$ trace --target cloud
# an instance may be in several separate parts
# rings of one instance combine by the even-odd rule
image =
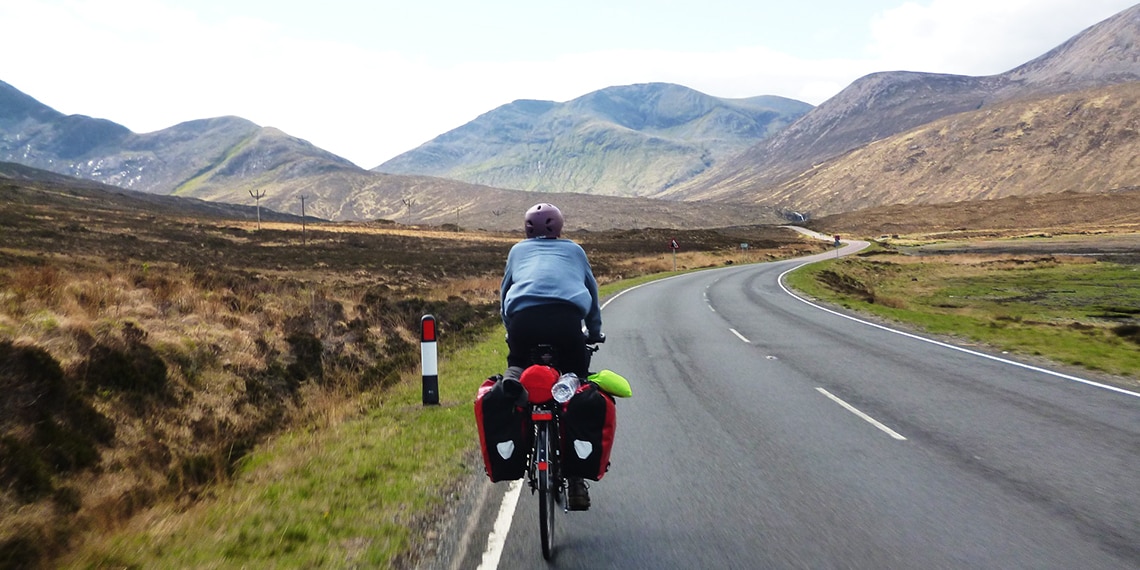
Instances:
[[[1057,0],[934,0],[926,5],[910,2],[883,12],[871,22],[872,41],[867,49],[868,56],[877,61],[883,70],[905,70],[981,76],[1002,73],[1043,54],[1075,35],[1074,23],[1087,27],[1129,7],[1132,0],[1087,0],[1080,2]]]

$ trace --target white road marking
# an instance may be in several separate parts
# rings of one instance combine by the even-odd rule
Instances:
[[[733,328],[729,328],[730,332],[731,332],[741,340],[746,343],[751,344],[751,341],[745,337],[743,335]]]
[[[488,538],[488,545],[483,555],[479,570],[493,570],[497,568],[502,554],[512,521],[514,512],[522,489],[523,479],[511,481],[510,486],[504,495],[502,503],[491,533]]]
[[[784,286],[783,281],[785,275],[807,264],[802,264],[783,272],[778,278],[777,283],[785,293],[806,304],[820,310],[861,324],[906,337],[975,356],[1037,372],[1098,388],[1140,398],[1140,393],[1066,374],[1006,359],[901,331],[857,318],[835,311],[811,302],[797,295]]]
[[[889,435],[896,440],[905,441],[906,438],[863,412],[827,391],[821,387],[815,388],[821,393],[846,409]]]

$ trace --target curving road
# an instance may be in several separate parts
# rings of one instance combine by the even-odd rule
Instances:
[[[591,488],[594,507],[588,512],[559,515],[556,568],[1140,568],[1140,395],[936,344],[824,310],[787,293],[778,277],[804,259],[699,272],[648,284],[613,298],[603,311],[608,339],[592,367],[615,369],[630,378],[635,397],[618,402],[618,433],[609,474]],[[485,511],[504,512],[493,532],[491,516],[468,537],[467,552],[442,565],[457,568],[544,568],[537,536],[537,500],[525,489],[520,497],[505,483],[492,486]]]

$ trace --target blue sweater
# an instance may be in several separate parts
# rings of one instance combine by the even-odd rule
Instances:
[[[511,317],[520,310],[540,305],[561,302],[571,303],[581,310],[587,329],[592,333],[601,333],[601,318],[596,281],[584,250],[572,241],[563,239],[530,238],[515,244],[509,252],[501,288],[501,312],[504,325],[509,326]]]

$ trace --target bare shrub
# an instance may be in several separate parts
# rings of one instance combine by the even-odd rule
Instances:
[[[63,296],[64,288],[70,277],[61,270],[52,266],[26,266],[18,268],[12,272],[5,287],[13,295],[16,306],[25,314],[44,308],[57,308]]]
[[[908,307],[908,303],[902,298],[874,294],[871,301],[873,303],[879,305],[896,309],[905,309]]]
[[[1112,328],[1112,332],[1117,336],[1121,338],[1140,345],[1140,325],[1130,324],[1126,324],[1124,325],[1119,325]]]

